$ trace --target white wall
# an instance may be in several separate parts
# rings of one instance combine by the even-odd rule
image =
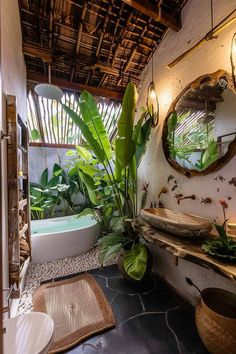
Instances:
[[[7,94],[15,95],[17,98],[17,106],[18,112],[23,119],[26,120],[26,71],[22,51],[22,42],[18,2],[17,0],[0,0],[1,32],[1,63],[2,85],[2,118],[0,122],[0,129],[6,131],[6,126],[5,122],[6,103],[5,99]],[[2,188],[3,192],[1,207],[3,211],[3,222],[1,226],[3,235],[3,286],[8,287],[8,255],[7,232],[8,234],[7,225],[8,222],[7,217],[7,188],[6,173],[7,169],[6,152],[6,146],[4,146],[2,157],[3,184]]]
[[[221,222],[223,218],[221,207],[218,202],[221,198],[226,199],[229,205],[227,212],[227,217],[236,222],[236,187],[229,183],[232,177],[236,177],[236,156],[224,167],[220,171],[204,176],[194,177],[190,179],[178,173],[169,165],[164,156],[161,139],[163,123],[171,103],[182,90],[187,85],[201,75],[214,72],[220,69],[225,69],[230,72],[230,51],[231,39],[236,29],[235,23],[220,33],[219,37],[204,44],[186,57],[170,70],[166,68],[169,63],[200,40],[210,30],[210,2],[203,0],[189,0],[182,12],[182,30],[178,32],[168,31],[164,39],[154,54],[154,79],[158,94],[160,106],[160,124],[154,131],[150,140],[149,146],[139,169],[139,187],[145,182],[149,182],[148,206],[152,200],[157,200],[160,189],[165,186],[169,189],[168,193],[162,196],[162,202],[166,208],[200,215]],[[169,281],[172,285],[177,287],[179,291],[184,293],[183,280],[186,275],[195,280],[198,285],[203,287],[216,282],[216,278],[212,272],[204,270],[204,282],[202,278],[202,269],[185,261],[181,261],[177,272],[173,262],[169,262],[170,257],[165,250],[158,251],[157,271]],[[214,0],[214,24],[218,23],[236,7],[236,0]],[[141,85],[138,107],[145,105],[147,91],[147,87],[151,80],[151,62],[143,73],[143,79]],[[185,200],[178,205],[174,197],[175,192],[185,195],[196,194],[196,200]],[[170,174],[176,177],[178,187],[175,191],[171,191],[172,183],[168,184],[167,179]],[[202,197],[209,197],[213,200],[212,204],[199,204]],[[218,178],[220,174],[226,179],[221,182]],[[226,283],[222,276],[222,285]],[[188,293],[188,298],[194,299]],[[227,197],[233,197],[229,201]],[[159,270],[158,265],[161,265]]]

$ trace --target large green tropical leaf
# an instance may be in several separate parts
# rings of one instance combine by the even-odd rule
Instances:
[[[136,150],[135,154],[137,167],[138,167],[141,161],[142,157],[145,152],[147,147],[147,143],[149,140],[152,124],[152,120],[150,119],[148,119],[142,126],[139,133],[136,144]]]
[[[129,164],[132,159],[135,152],[135,145],[133,139],[133,128],[134,122],[135,108],[137,100],[137,93],[135,85],[133,83],[129,83],[126,89],[122,103],[122,111],[118,123],[118,135],[115,142],[116,157],[123,168],[125,168]]]
[[[56,163],[55,163],[53,167],[53,174],[54,176],[58,176],[63,172],[63,168],[59,165]]]
[[[115,164],[115,169],[114,173],[116,181],[120,182],[122,177],[122,167],[118,160],[119,159],[116,159]]]
[[[78,155],[85,159],[87,161],[88,161],[92,160],[92,156],[89,150],[86,148],[82,146],[76,146],[76,150]]]
[[[80,170],[79,175],[82,181],[85,185],[90,199],[93,204],[96,205],[97,205],[99,201],[98,201],[96,192],[97,188],[97,187],[93,178],[89,175],[81,171]]]
[[[80,170],[81,170],[85,173],[91,176],[94,176],[95,174],[99,174],[101,171],[90,164],[82,162],[83,161],[78,161],[76,164]]]
[[[217,141],[210,141],[206,150],[203,155],[202,160],[203,168],[205,168],[207,167],[216,160],[217,160],[218,156],[217,149],[218,146]]]
[[[48,168],[46,168],[43,172],[40,179],[40,184],[44,187],[46,187],[48,183]]]
[[[84,121],[88,127],[92,134],[95,140],[99,143],[100,147],[104,150],[106,155],[109,160],[112,158],[112,152],[110,143],[104,124],[101,116],[98,110],[96,102],[92,95],[86,90],[81,92],[80,98],[79,105],[82,116]]]
[[[89,129],[86,123],[81,119],[77,113],[64,104],[62,104],[63,108],[67,113],[70,117],[80,129],[86,141],[89,145],[90,149],[93,151],[97,158],[100,162],[104,163],[105,158],[105,154],[104,150],[100,145],[96,139],[94,137],[92,133]]]
[[[146,115],[146,111],[142,113],[141,117],[138,121],[136,125],[134,126],[133,133],[133,138],[135,145],[137,142],[138,138],[140,134],[141,129],[143,122],[144,119]]]
[[[123,264],[125,270],[128,275],[132,278],[139,281],[143,278],[146,271],[147,266],[148,254],[147,248],[144,244],[138,243],[131,250],[127,251],[124,257]]]

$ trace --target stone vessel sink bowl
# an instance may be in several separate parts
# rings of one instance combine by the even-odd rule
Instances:
[[[187,238],[199,238],[206,237],[210,232],[212,228],[211,224],[208,220],[201,217],[189,214],[182,213],[162,208],[150,208],[148,209],[142,209],[140,213],[141,216],[147,223],[156,228],[175,235],[181,236]]]

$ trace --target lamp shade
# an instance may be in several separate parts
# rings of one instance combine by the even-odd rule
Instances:
[[[159,105],[157,93],[156,93],[154,81],[152,81],[148,87],[147,98],[147,108],[148,112],[152,119],[152,126],[154,127],[158,124],[159,116]]]

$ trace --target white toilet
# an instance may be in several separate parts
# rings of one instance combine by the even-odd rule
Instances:
[[[52,338],[54,329],[54,324],[52,319],[46,314],[38,312],[34,312],[18,316],[4,321],[2,326],[7,330],[3,335],[3,340],[4,354],[42,354],[46,353],[51,343]]]

